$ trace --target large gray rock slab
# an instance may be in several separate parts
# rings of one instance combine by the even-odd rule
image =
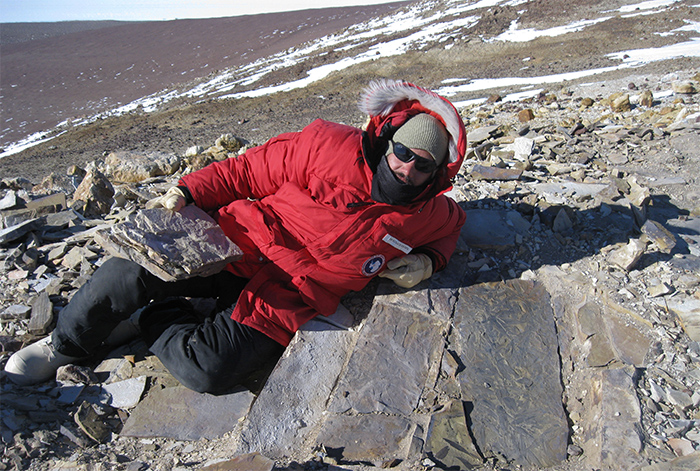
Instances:
[[[132,260],[165,281],[171,281],[196,276],[207,276],[221,271],[227,264],[240,258],[243,252],[225,235],[223,231],[207,213],[192,204],[177,212],[161,209],[149,209],[140,211],[130,216],[126,221],[96,232],[95,239],[102,247],[113,255]]]
[[[269,377],[241,428],[236,454],[257,452],[274,459],[286,457],[305,459],[312,450],[319,425],[322,421],[328,399],[355,341],[356,332],[340,328],[321,320],[312,320],[304,325],[297,333]]]
[[[122,430],[121,435],[135,437],[162,437],[182,440],[215,439],[233,430],[237,425],[239,420],[246,415],[254,398],[253,394],[246,390],[222,396],[198,393],[184,387],[183,386],[153,390],[132,412]]]
[[[515,280],[502,283],[488,283],[462,289],[455,310],[454,329],[449,338],[449,344],[465,367],[457,377],[461,385],[462,399],[474,407],[469,416],[476,445],[485,457],[501,457],[516,465],[536,467],[549,467],[561,463],[566,457],[568,429],[562,402],[562,386],[554,318],[549,295],[542,285],[530,281]]]
[[[404,416],[363,414],[355,415],[330,416],[320,433],[317,441],[337,456],[342,456],[343,461],[381,463],[404,459],[408,454],[416,427],[415,422]]]
[[[363,326],[353,351],[333,393],[325,420],[317,438],[317,444],[336,450],[343,460],[383,463],[406,459],[412,450],[420,448],[430,419],[425,403],[425,393],[429,394],[436,380],[454,300],[447,290],[423,291],[378,296]]]
[[[438,273],[429,279],[419,284],[416,288],[408,290],[399,287],[387,280],[381,282],[377,288],[374,304],[392,306],[396,308],[414,312],[425,313],[447,323],[451,319],[456,299],[456,290],[449,288],[444,288],[441,283],[443,280],[435,281],[451,268],[449,264],[447,269]],[[420,289],[427,286],[431,289]]]
[[[360,337],[337,388],[328,410],[333,413],[374,414],[379,413],[409,415],[416,409],[422,392],[425,387],[431,365],[439,361],[444,343],[443,336],[448,324],[438,317],[417,309],[409,310],[390,304],[375,304],[361,332]]]
[[[236,454],[258,452],[275,459],[306,459],[321,445],[346,461],[389,462],[394,459],[405,459],[418,436],[427,428],[430,416],[417,412],[423,393],[434,384],[448,326],[455,298],[446,290],[425,290],[396,294],[385,294],[377,297],[372,309],[359,330],[343,329],[342,311],[329,318],[318,318],[304,325],[296,335],[273,371],[242,426],[237,441]]]

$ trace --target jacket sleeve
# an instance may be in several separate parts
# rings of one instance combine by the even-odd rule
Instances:
[[[291,180],[296,181],[303,185],[306,178],[306,168],[309,159],[308,152],[302,152],[296,144],[301,133],[284,133],[270,140],[262,146],[256,147],[237,157],[214,163],[200,170],[182,177],[179,184],[187,187],[196,205],[205,210],[213,210],[240,199],[260,199],[275,193],[284,183]]]
[[[416,248],[413,252],[418,253],[423,253],[429,256],[433,263],[433,273],[437,272],[444,269],[449,261],[457,245],[462,227],[466,220],[466,214],[458,204],[450,198],[446,198],[448,202],[449,210],[449,214],[447,219],[444,224],[443,231],[446,235],[439,238],[426,244]]]

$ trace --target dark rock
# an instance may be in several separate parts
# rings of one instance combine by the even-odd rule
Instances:
[[[54,319],[53,312],[53,305],[49,298],[48,293],[44,292],[39,294],[32,304],[32,309],[31,316],[28,327],[29,331],[34,334],[45,334],[49,331]]]
[[[660,223],[649,219],[642,225],[641,229],[642,233],[646,235],[659,249],[662,253],[670,254],[676,245],[676,239],[674,235]]]
[[[79,407],[74,416],[75,421],[83,432],[94,441],[98,443],[103,443],[111,436],[111,432],[90,404],[84,401]]]
[[[533,110],[528,108],[528,109],[521,110],[518,114],[518,118],[520,122],[525,122],[530,121],[535,118],[535,116]]]
[[[425,452],[435,461],[439,462],[442,468],[469,469],[480,465],[485,461],[472,441],[468,428],[465,408],[470,406],[459,401],[454,401],[443,410],[433,415],[430,424],[425,446]]]
[[[197,440],[202,438],[213,439],[233,430],[239,419],[247,413],[253,398],[249,390],[220,396],[198,393],[183,387],[176,387],[151,391],[147,397],[134,409],[121,432],[122,436],[143,437],[166,437],[182,440]]]
[[[455,313],[455,329],[448,340],[466,368],[457,376],[462,386],[462,399],[473,404],[470,420],[476,445],[485,456],[504,456],[508,461],[522,466],[545,467],[557,465],[566,459],[568,428],[561,399],[562,392],[556,330],[549,295],[541,285],[525,281],[515,280],[509,282],[479,285],[462,289]]]
[[[5,229],[0,230],[0,245],[17,240],[24,236],[31,231],[39,229],[43,224],[43,219],[32,219],[9,227]]]

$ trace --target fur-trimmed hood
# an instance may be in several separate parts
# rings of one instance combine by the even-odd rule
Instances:
[[[458,173],[466,153],[466,129],[459,114],[451,102],[431,91],[407,82],[391,80],[378,80],[370,83],[364,91],[359,103],[360,110],[369,115],[370,119],[365,129],[363,146],[366,160],[371,169],[375,171],[379,160],[385,153],[390,139],[399,127],[412,117],[420,113],[428,113],[440,120],[445,127],[449,135],[447,164],[441,167],[432,186],[431,195],[447,191],[451,186],[451,179]]]

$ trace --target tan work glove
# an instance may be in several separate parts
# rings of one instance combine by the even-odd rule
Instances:
[[[150,200],[146,204],[146,209],[163,208],[173,211],[178,211],[186,205],[186,199],[184,193],[177,187],[171,187],[165,194]]]
[[[410,254],[403,257],[392,260],[387,263],[387,268],[378,275],[381,277],[392,279],[398,286],[406,288],[411,288],[432,275],[433,271],[432,260],[425,254]]]

